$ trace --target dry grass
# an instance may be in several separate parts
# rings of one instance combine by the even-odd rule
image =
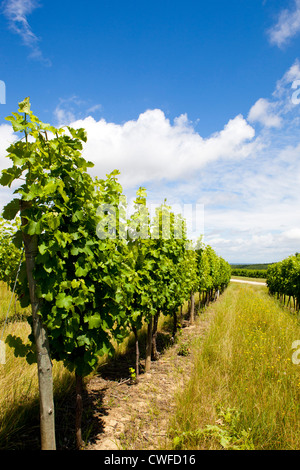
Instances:
[[[29,365],[25,358],[15,357],[12,349],[6,346],[6,361],[5,365],[0,365],[0,387],[1,391],[0,400],[0,449],[8,449],[39,448],[39,394],[38,387],[37,368],[36,364]],[[57,398],[63,394],[67,393],[73,383],[73,376],[66,370],[62,364],[54,361],[53,368],[54,390],[54,394]],[[9,323],[6,328],[4,338],[9,334],[13,334],[18,336],[26,342],[30,329],[29,324],[26,322],[19,322]]]
[[[29,365],[24,357],[15,357],[12,349],[5,345],[5,364],[0,364],[0,449],[39,448],[39,397],[37,371],[36,364]],[[4,342],[9,333],[18,336],[26,343],[30,332],[30,326],[25,319],[30,313],[30,308],[22,309],[19,304],[13,298],[6,325],[5,320],[11,299],[11,293],[4,283],[0,283],[0,334]],[[54,389],[55,396],[59,397],[70,389],[73,383],[73,377],[61,363],[54,362],[53,367]]]

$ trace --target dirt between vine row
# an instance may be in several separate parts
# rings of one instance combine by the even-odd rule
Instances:
[[[193,341],[200,336],[204,336],[210,323],[207,315],[201,315],[193,325],[185,324],[174,344],[165,347],[157,361],[152,361],[150,373],[141,373],[138,383],[133,383],[130,377],[129,368],[133,366],[132,356],[119,358],[116,362],[105,367],[88,382],[86,389],[88,402],[92,411],[93,430],[88,439],[85,450],[159,450],[171,448],[168,433],[170,418],[174,415],[176,407],[176,393],[183,389],[190,376],[194,362],[193,351],[191,347]],[[165,333],[160,333],[162,338]]]

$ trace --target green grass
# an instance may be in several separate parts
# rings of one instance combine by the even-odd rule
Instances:
[[[170,436],[174,449],[254,449],[261,450],[300,449],[300,365],[292,364],[292,343],[300,338],[299,326],[296,317],[281,309],[277,302],[269,296],[265,287],[236,284],[232,283],[220,299],[208,308],[205,315],[212,315],[212,323],[206,338],[196,345],[196,358],[194,372],[184,390],[179,392],[177,398],[177,412],[170,424]]]

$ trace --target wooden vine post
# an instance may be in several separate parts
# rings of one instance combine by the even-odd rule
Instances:
[[[193,324],[194,324],[195,317],[194,312],[195,314],[195,299],[194,292],[191,292],[190,297],[190,323]]]
[[[139,379],[139,366],[140,356],[139,347],[138,332],[136,326],[133,325],[132,328],[134,334],[135,340],[135,369],[136,379],[136,383],[138,383]]]
[[[75,415],[76,437],[76,444],[77,450],[81,450],[82,449],[84,444],[82,438],[82,431],[81,427],[82,423],[83,403],[83,380],[82,376],[76,373],[75,372],[76,394],[76,411]]]
[[[51,363],[49,344],[46,331],[42,322],[42,318],[39,314],[39,301],[36,294],[36,285],[33,274],[35,265],[35,258],[37,254],[38,247],[38,242],[37,235],[29,235],[23,232],[22,234],[25,249],[26,269],[32,310],[33,332],[35,340],[37,359],[39,389],[40,411],[40,423],[41,445],[41,450],[56,450],[55,425],[53,391],[52,362]],[[20,206],[22,226],[27,225],[27,220],[23,212],[30,207],[30,203],[20,200]]]
[[[158,328],[158,323],[160,312],[160,310],[158,310],[156,314],[155,314],[153,319],[152,338],[152,357],[154,361],[157,361],[159,358],[159,354],[157,350],[157,341],[156,343]]]
[[[151,361],[152,343],[152,339],[153,321],[150,317],[147,329],[146,351],[145,368],[145,372],[149,372],[151,368]]]

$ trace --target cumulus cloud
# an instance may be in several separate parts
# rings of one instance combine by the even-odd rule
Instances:
[[[36,8],[40,7],[38,0],[4,0],[2,4],[2,12],[8,20],[10,29],[21,37],[23,44],[30,49],[30,58],[40,61],[47,66],[51,66],[51,61],[44,57],[39,45],[39,39],[32,30],[27,18]]]
[[[300,0],[294,0],[294,8],[291,10],[285,9],[280,13],[278,21],[273,27],[269,29],[268,33],[270,42],[276,46],[281,47],[288,43],[289,40],[295,36],[300,33]]]
[[[254,130],[241,115],[229,121],[222,130],[205,139],[194,130],[186,115],[178,116],[172,124],[161,109],[152,109],[140,114],[138,118],[121,124],[110,123],[103,119],[97,121],[91,117],[71,123],[75,127],[83,127],[87,130],[88,140],[84,150],[85,157],[95,163],[94,173],[103,176],[108,172],[116,168],[121,171],[123,184],[133,186],[147,181],[160,180],[173,181],[184,178],[203,167],[210,162],[222,159],[238,159],[247,157],[251,150],[251,142],[255,134]]]

